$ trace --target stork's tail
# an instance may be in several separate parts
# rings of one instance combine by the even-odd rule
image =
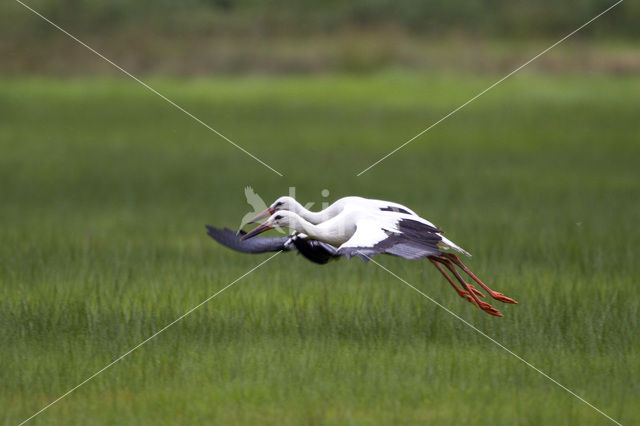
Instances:
[[[473,256],[468,252],[454,243],[450,240],[443,236],[441,236],[442,240],[441,242],[445,249],[446,248],[450,248],[469,257]]]

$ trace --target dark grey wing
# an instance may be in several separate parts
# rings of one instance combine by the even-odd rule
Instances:
[[[379,242],[371,247],[343,247],[338,250],[337,254],[349,258],[357,256],[366,262],[372,257],[381,254],[388,254],[412,260],[425,258],[429,256],[438,255],[442,254],[437,245],[437,242],[417,241],[412,241],[402,234],[390,233],[389,237]]]
[[[206,225],[208,231],[208,235],[222,245],[233,250],[244,253],[252,253],[254,254],[284,250],[291,250],[296,249],[307,259],[318,264],[326,264],[333,258],[340,257],[336,253],[337,249],[331,245],[315,240],[306,239],[297,235],[291,235],[284,237],[254,237],[242,242],[241,237],[246,233],[242,231],[238,234],[227,228],[221,229]]]
[[[421,259],[429,256],[442,254],[437,244],[441,243],[442,238],[439,234],[440,230],[434,227],[409,219],[402,219],[397,226],[399,232],[394,232],[382,229],[388,236],[381,239],[371,246],[351,246],[347,243],[337,251],[337,255],[343,255],[348,258],[355,256],[359,257],[365,262],[375,255],[384,254],[394,255],[407,259]],[[365,233],[370,231],[366,225],[361,228],[359,227],[353,237],[357,242],[358,236],[356,235],[359,231]]]
[[[322,264],[326,264],[332,259],[340,257],[337,253],[337,249],[331,245],[317,240],[311,240],[298,237],[294,237],[292,241],[298,251],[307,259],[315,263]]]
[[[227,228],[221,229],[206,225],[209,236],[222,245],[233,250],[244,253],[259,253],[272,252],[291,249],[290,241],[292,237],[254,237],[244,241],[240,239],[244,233],[239,234]]]
[[[383,253],[398,256],[407,259],[421,259],[430,256],[441,254],[436,241],[432,242],[424,241],[414,241],[406,239],[405,236],[391,235],[388,240],[383,241],[382,244],[389,247],[384,249]]]

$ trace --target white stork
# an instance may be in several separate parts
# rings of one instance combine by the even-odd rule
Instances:
[[[407,259],[418,259],[427,258],[445,277],[459,295],[491,315],[502,316],[500,312],[489,304],[478,299],[485,296],[473,286],[465,282],[454,266],[459,267],[483,288],[495,299],[505,303],[517,303],[516,301],[489,288],[468,269],[455,254],[444,252],[447,248],[469,255],[466,251],[441,235],[442,231],[426,220],[416,215],[398,212],[374,210],[370,208],[360,208],[352,204],[344,207],[341,212],[319,224],[312,223],[296,213],[284,210],[276,212],[255,229],[239,238],[242,242],[275,227],[288,228],[306,235],[293,237],[300,241],[295,245],[302,254],[308,257],[298,245],[310,244],[313,240],[326,244],[315,249],[327,252],[330,258],[344,256],[348,258],[356,255],[366,262],[373,256],[381,254],[395,255]],[[447,268],[460,283],[465,290],[459,288],[441,265]],[[304,238],[309,239],[304,244]]]
[[[266,209],[246,223],[254,223],[264,218],[272,215],[277,211],[289,211],[295,213],[312,224],[319,224],[333,218],[338,215],[346,209],[367,210],[373,214],[380,213],[398,213],[410,215],[427,225],[433,228],[437,228],[434,224],[423,218],[407,207],[401,204],[384,200],[371,199],[355,196],[344,197],[337,200],[329,206],[321,211],[315,212],[308,210],[292,197],[288,196],[281,196],[276,200]],[[468,252],[461,248],[445,237],[441,235],[442,243],[445,247],[450,247],[468,256],[471,256]],[[307,238],[307,235],[301,233],[298,238]],[[294,231],[292,235],[296,234],[299,231]]]
[[[348,207],[364,209],[370,209],[374,211],[403,213],[415,216],[419,216],[407,207],[397,203],[381,200],[352,196],[344,197],[337,200],[329,206],[321,211],[315,212],[308,210],[292,197],[288,196],[282,196],[277,199],[266,209],[260,213],[247,223],[257,222],[272,215],[277,211],[290,211],[296,213],[309,222],[313,224],[318,224],[334,217]]]

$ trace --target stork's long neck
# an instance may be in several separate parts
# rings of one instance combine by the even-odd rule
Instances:
[[[297,214],[294,221],[290,223],[291,228],[297,231],[318,239],[322,239],[323,229],[307,220],[301,215]],[[313,213],[312,211],[308,213]]]
[[[339,206],[335,203],[331,205],[323,210],[316,212],[311,211],[307,209],[298,203],[295,211],[299,216],[312,224],[319,224],[337,215],[341,211],[343,206]]]
[[[335,232],[329,227],[321,225],[316,225],[303,218],[303,217],[294,213],[294,219],[290,221],[289,227],[298,232],[303,233],[315,239],[329,243],[335,243]]]
[[[291,212],[291,219],[289,222],[289,228],[293,229],[310,237],[335,246],[339,246],[349,239],[355,230],[355,226],[349,223],[345,223],[346,218],[339,219],[335,217],[325,221],[317,225],[310,222],[299,215]]]

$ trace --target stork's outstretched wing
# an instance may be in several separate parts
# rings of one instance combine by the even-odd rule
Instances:
[[[241,230],[239,234],[227,228],[221,229],[206,225],[209,236],[222,245],[226,247],[239,252],[256,254],[268,252],[297,250],[306,258],[314,263],[325,264],[330,260],[339,256],[336,248],[328,244],[315,240],[310,240],[302,236],[296,234],[283,237],[255,237],[244,241],[240,239],[245,233]]]
[[[206,225],[208,231],[208,235],[222,245],[236,251],[246,253],[258,253],[273,252],[283,250],[289,250],[292,248],[290,242],[291,237],[266,237],[254,238],[243,241],[239,240],[243,233],[239,234],[227,228],[221,229]]]
[[[371,257],[381,254],[388,254],[397,256],[407,259],[419,259],[441,254],[439,247],[442,238],[439,234],[440,230],[432,226],[410,219],[402,219],[388,229],[374,220],[363,220],[358,223],[356,231],[350,239],[337,250],[337,254],[347,257],[357,256],[366,262]]]

